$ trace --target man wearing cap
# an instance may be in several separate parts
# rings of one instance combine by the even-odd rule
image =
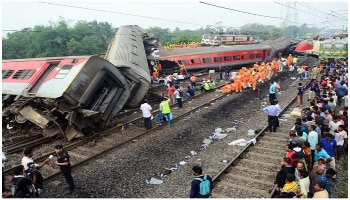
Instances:
[[[69,160],[69,155],[67,151],[63,150],[63,145],[59,144],[57,145],[55,145],[55,151],[57,155],[57,161],[54,163],[59,166],[61,171],[65,178],[69,186],[69,193],[71,194],[73,191],[75,187],[71,173],[71,166]]]

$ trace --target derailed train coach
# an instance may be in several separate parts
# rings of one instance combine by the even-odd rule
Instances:
[[[91,135],[106,128],[113,123],[117,114],[124,106],[133,107],[138,106],[150,86],[150,75],[145,73],[148,69],[145,50],[142,37],[147,38],[145,34],[125,34],[125,29],[121,26],[111,43],[106,58],[112,60],[116,65],[99,56],[75,56],[55,58],[41,58],[10,60],[2,60],[2,95],[3,99],[2,112],[3,131],[8,131],[12,133],[40,133],[47,137],[62,134],[68,140],[78,137]],[[140,31],[138,26],[127,26],[130,31]],[[117,48],[122,53],[116,55]],[[136,43],[130,42],[136,40]],[[136,53],[138,57],[134,58]],[[122,39],[118,38],[122,35]]]
[[[159,61],[162,65],[164,70],[174,70],[173,63],[182,64],[186,67],[187,70],[216,69],[220,67],[228,67],[232,68],[236,67],[245,66],[259,62],[265,62],[279,56],[279,54],[287,54],[289,53],[284,51],[292,44],[290,39],[282,38],[265,42],[258,44],[232,45],[228,45],[196,47],[194,48],[190,47],[169,49],[160,49],[156,54]],[[147,57],[151,61],[156,58],[152,54]]]
[[[147,92],[151,84],[151,80],[150,75],[148,64],[146,56],[146,49],[152,48],[152,45],[146,45],[146,41],[150,39],[148,35],[141,27],[134,25],[130,25],[128,26],[123,26],[119,28],[115,36],[112,40],[105,56],[105,59],[109,61],[117,67],[121,72],[127,80],[128,84],[129,84],[130,94],[129,98],[126,103],[126,107],[134,107],[138,106],[140,102]]]

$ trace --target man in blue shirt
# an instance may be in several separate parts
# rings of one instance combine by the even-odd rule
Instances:
[[[331,185],[330,178],[334,177],[335,176],[337,172],[333,169],[331,168],[327,170],[325,174],[324,172],[320,177],[319,181],[323,182],[324,184],[325,182],[326,187],[325,187],[327,191],[329,196],[331,195]]]
[[[333,90],[336,92],[337,98],[337,105],[340,106],[341,106],[341,100],[347,93],[347,88],[343,86],[344,82],[342,80],[341,85],[337,85],[337,87]]]
[[[276,94],[276,87],[273,81],[270,82],[269,95],[269,101],[272,102],[276,99],[277,99]]]
[[[327,153],[331,158],[332,156],[332,161],[330,162],[329,163],[330,166],[328,167],[335,169],[335,159],[337,156],[337,152],[336,147],[337,149],[337,144],[336,140],[331,137],[333,137],[332,134],[328,134],[327,133],[326,138],[322,138],[320,141],[320,143],[322,146],[322,147]]]
[[[332,161],[332,159],[328,153],[323,149],[321,144],[319,143],[316,144],[316,149],[314,155],[314,160],[316,161],[320,158],[322,157],[326,159],[326,162],[324,163],[328,163]]]

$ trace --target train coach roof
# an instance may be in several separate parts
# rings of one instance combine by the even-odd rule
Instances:
[[[272,48],[269,45],[265,44],[252,44],[250,45],[242,45],[222,46],[205,47],[185,48],[181,48],[167,49],[169,50],[163,49],[159,50],[156,54],[160,56],[160,58],[165,58],[169,57],[185,55],[194,54],[203,54],[212,53],[227,52],[238,51],[259,50],[264,49],[268,49]],[[149,58],[153,58],[152,56]]]
[[[33,61],[38,61],[43,60],[47,61],[51,60],[55,60],[72,59],[77,59],[86,58],[86,59],[92,56],[93,55],[88,55],[84,56],[73,56],[57,57],[51,57],[35,58],[28,58],[18,59],[2,60],[2,62],[19,62],[26,61],[24,62]]]

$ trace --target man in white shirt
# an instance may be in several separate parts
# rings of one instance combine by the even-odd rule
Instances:
[[[28,164],[31,163],[35,165],[35,168],[41,169],[45,164],[49,162],[49,159],[46,159],[43,163],[39,164],[35,164],[33,158],[32,159],[33,153],[33,149],[31,148],[25,148],[23,153],[24,155],[24,156],[21,163],[24,167],[25,171],[29,168]],[[33,171],[32,175],[35,176],[36,176],[36,182],[34,185],[37,192],[36,195],[37,198],[43,191],[43,178],[40,172],[37,170],[33,168],[32,171]]]
[[[339,120],[339,116],[335,116],[332,121],[329,122],[330,133],[334,136],[335,130],[337,130],[340,124],[341,126],[342,124]]]
[[[143,104],[141,104],[140,109],[142,112],[142,113],[144,120],[144,125],[146,128],[148,130],[152,128],[152,123],[151,119],[152,115],[152,107],[148,104],[148,100],[146,98],[143,102]]]
[[[305,169],[300,169],[302,170],[298,170],[299,183],[300,189],[300,194],[304,194],[302,195],[306,198],[308,194],[309,190],[310,183],[309,174],[307,170]]]
[[[346,132],[345,129],[344,131],[345,127],[344,125],[339,125],[337,132],[335,132],[334,137],[335,141],[336,139],[337,147],[337,154],[336,159],[339,160],[342,155],[346,160],[346,156],[344,149],[346,149],[348,141],[348,137]]]

